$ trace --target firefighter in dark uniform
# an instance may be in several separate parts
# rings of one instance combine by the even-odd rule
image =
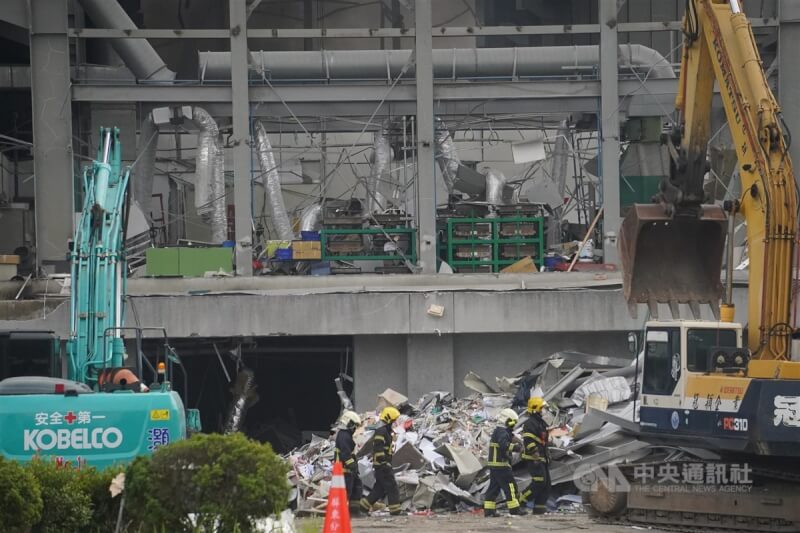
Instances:
[[[484,505],[484,516],[488,517],[497,516],[497,507],[496,500],[502,490],[505,495],[509,512],[513,515],[522,515],[526,514],[520,505],[516,483],[511,468],[511,457],[515,445],[513,441],[513,429],[517,422],[519,417],[512,409],[503,409],[499,414],[498,419],[499,425],[493,432],[489,446],[488,465],[490,473],[490,484],[485,494]]]
[[[531,484],[522,492],[521,499],[522,503],[534,502],[534,514],[544,514],[546,510],[546,504],[550,491],[549,460],[547,447],[548,443],[548,428],[541,415],[541,410],[547,404],[542,397],[533,397],[528,400],[527,411],[530,416],[523,426],[523,439],[524,449],[522,458],[531,476]]]
[[[401,511],[399,492],[392,467],[393,439],[392,425],[399,418],[400,412],[395,407],[387,407],[382,410],[380,417],[382,424],[375,432],[373,439],[373,454],[372,459],[375,477],[375,485],[367,498],[362,498],[360,504],[363,511],[369,512],[374,504],[386,497],[388,501],[388,509],[391,515],[399,515]]]
[[[359,508],[358,503],[362,497],[362,483],[359,476],[358,470],[358,466],[355,454],[355,443],[353,437],[354,432],[361,424],[361,420],[358,414],[349,410],[345,410],[340,417],[340,427],[336,435],[335,444],[335,460],[342,463],[348,499],[354,512],[358,513]],[[354,509],[352,503],[357,503]]]

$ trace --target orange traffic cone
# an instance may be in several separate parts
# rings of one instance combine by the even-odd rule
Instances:
[[[336,461],[333,470],[333,475],[329,491],[323,533],[351,533],[350,517],[348,503],[348,497],[343,472],[342,462]]]

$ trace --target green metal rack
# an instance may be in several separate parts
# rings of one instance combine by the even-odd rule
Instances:
[[[404,257],[414,265],[417,261],[417,230],[414,228],[372,228],[363,229],[324,229],[320,230],[322,261],[328,261],[345,260],[349,261],[368,260],[398,261],[402,261]],[[363,251],[352,254],[342,253],[337,253],[333,254],[329,252],[328,247],[329,240],[331,236],[341,236],[344,235],[356,235],[397,236],[408,236],[408,252],[393,254],[374,254],[363,255]]]
[[[448,218],[446,224],[446,245],[448,264],[461,272],[497,272],[527,256],[532,256],[537,267],[541,267],[544,255],[544,219],[540,217],[501,217],[497,218]],[[466,253],[472,257],[466,259],[460,256]]]

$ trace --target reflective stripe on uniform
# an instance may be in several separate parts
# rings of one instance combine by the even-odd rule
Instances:
[[[523,437],[526,437],[531,439],[540,444],[544,444],[541,438],[534,434],[525,432],[527,433],[523,433]]]
[[[401,504],[391,504],[393,505],[389,505],[388,508],[391,511],[400,510],[401,508]]]
[[[545,458],[542,457],[537,455],[523,454],[521,456],[522,459],[527,460],[533,461],[544,462]]]
[[[516,489],[514,483],[509,483],[510,496],[509,500],[507,504],[508,509],[513,509],[519,507],[519,502],[516,496]]]
[[[493,510],[497,509],[496,508],[496,502],[495,502],[491,500],[485,500],[484,503],[484,509]]]
[[[511,465],[507,462],[501,462],[489,461],[488,463],[487,461],[487,466],[492,467],[508,467]]]

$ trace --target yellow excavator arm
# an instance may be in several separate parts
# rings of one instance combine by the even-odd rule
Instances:
[[[747,223],[747,241],[749,249],[748,343],[755,359],[786,360],[790,359],[791,332],[792,271],[797,222],[797,188],[788,151],[790,136],[781,117],[780,108],[769,87],[751,28],[738,0],[688,0],[684,20],[684,47],[676,106],[681,122],[669,141],[673,160],[670,179],[665,181],[654,201],[660,204],[660,212],[654,213],[655,206],[635,206],[623,222],[620,234],[620,246],[626,283],[625,292],[628,302],[710,303],[721,295],[719,276],[725,231],[718,207],[705,204],[702,186],[707,167],[707,146],[710,134],[710,114],[714,85],[717,80],[737,155],[743,192],[740,199],[725,206],[729,217],[739,211]],[[658,262],[676,265],[676,278],[648,276]]]

